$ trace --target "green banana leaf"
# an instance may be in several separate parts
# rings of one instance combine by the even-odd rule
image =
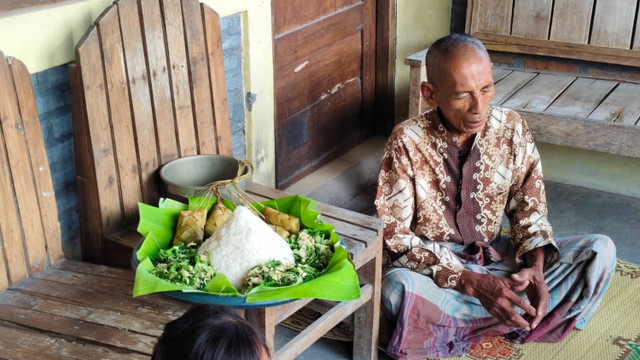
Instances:
[[[264,206],[269,206],[283,212],[299,218],[303,228],[317,229],[329,233],[331,241],[334,245],[335,252],[327,267],[319,277],[304,283],[281,287],[270,287],[262,285],[254,288],[246,295],[239,293],[223,274],[219,273],[207,284],[206,291],[201,291],[185,286],[169,282],[152,275],[153,265],[152,261],[158,254],[160,250],[168,248],[172,241],[175,227],[180,211],[202,207],[209,209],[216,203],[216,198],[191,198],[188,205],[169,199],[161,199],[157,207],[139,203],[140,220],[137,231],[145,237],[136,254],[136,258],[139,263],[137,267],[133,295],[138,296],[156,292],[179,291],[213,296],[230,297],[243,297],[247,303],[277,300],[290,300],[304,298],[317,298],[335,301],[345,301],[359,298],[360,292],[358,277],[350,260],[348,252],[342,245],[338,236],[334,231],[334,227],[320,220],[316,202],[312,199],[297,195],[252,204],[261,211]],[[233,210],[233,204],[223,199],[224,205]]]

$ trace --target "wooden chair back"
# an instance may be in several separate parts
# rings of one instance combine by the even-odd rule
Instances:
[[[83,259],[103,264],[103,240],[138,221],[138,201],[156,205],[162,188],[157,171],[161,165],[176,158],[197,154],[232,154],[230,125],[227,102],[219,18],[217,12],[195,0],[118,0],[103,12],[76,47],[76,67],[72,67],[70,74],[74,111],[74,125]]]
[[[467,14],[466,31],[481,40],[489,50],[512,52],[570,58],[582,60],[636,66],[640,65],[640,8],[636,0],[469,0]]]
[[[20,61],[11,57],[6,57],[0,51],[0,252],[0,291],[35,273],[40,272],[63,257],[60,228],[57,209],[51,177],[30,75],[25,65]]]

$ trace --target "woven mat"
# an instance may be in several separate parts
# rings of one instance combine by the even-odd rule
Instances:
[[[451,359],[480,360],[498,359],[502,360],[531,359],[563,360],[570,359],[595,359],[640,360],[640,266],[618,259],[615,275],[607,292],[595,315],[583,330],[573,330],[561,343],[540,343],[518,344],[512,343],[501,337],[493,337],[473,346],[467,355]],[[294,330],[301,331],[320,315],[311,310],[302,309],[281,324]],[[351,341],[352,329],[349,325],[342,323],[329,332],[325,337],[336,340]]]

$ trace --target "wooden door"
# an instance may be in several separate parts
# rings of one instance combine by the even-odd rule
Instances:
[[[275,104],[276,110],[275,138],[276,142],[276,179],[278,187],[284,188],[358,143],[374,131],[373,109],[375,94],[375,65],[376,4],[375,0],[327,0],[319,1],[297,0],[272,0],[274,43]]]

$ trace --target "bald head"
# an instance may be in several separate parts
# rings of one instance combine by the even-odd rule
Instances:
[[[467,50],[474,50],[489,59],[489,55],[482,42],[473,36],[467,34],[455,33],[441,38],[434,42],[429,48],[425,58],[428,82],[434,85],[438,83],[443,72],[443,67],[451,57],[459,51]]]

